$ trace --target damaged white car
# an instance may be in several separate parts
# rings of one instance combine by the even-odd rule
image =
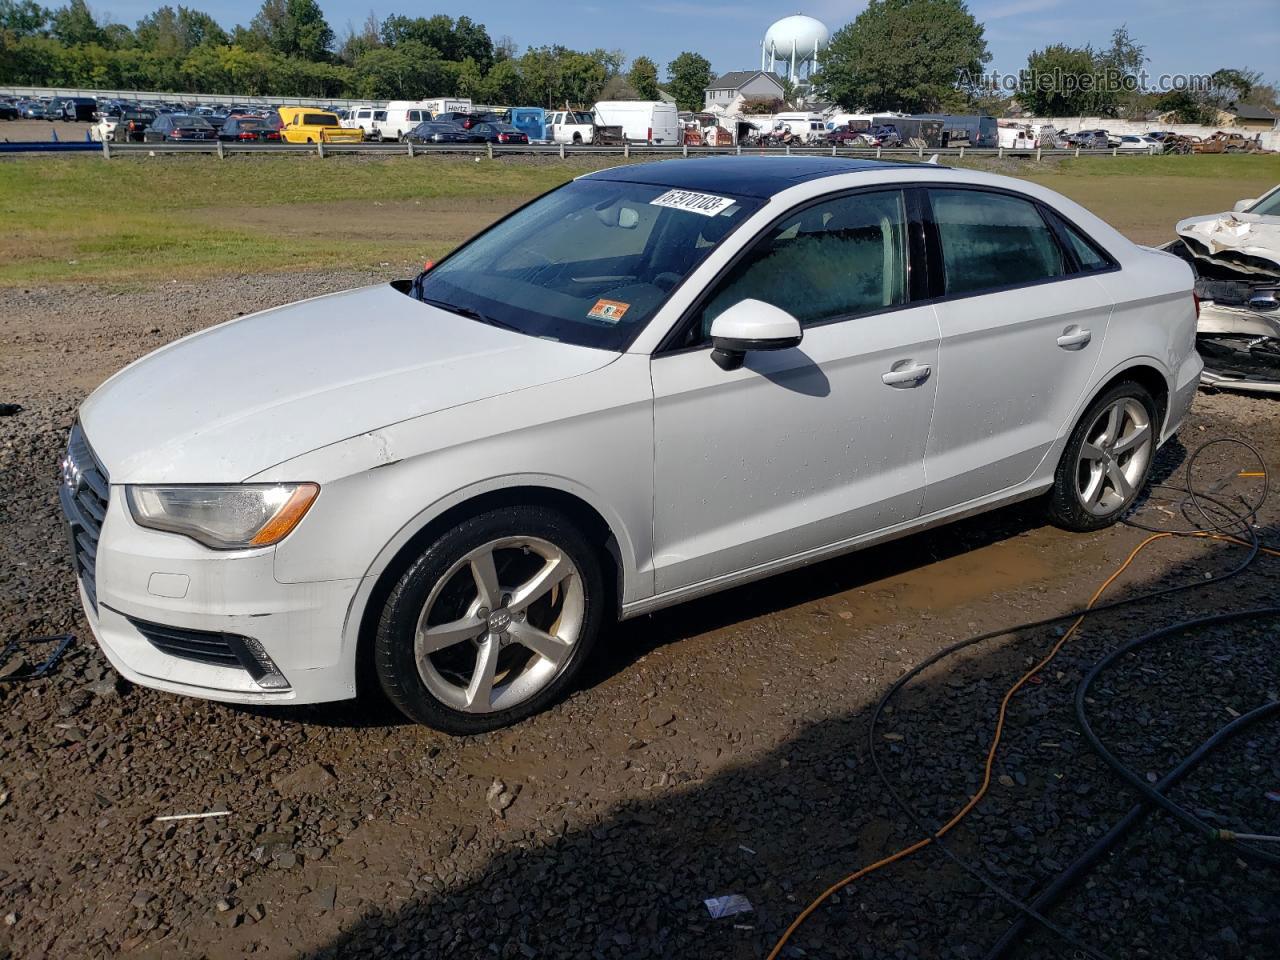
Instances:
[[[1200,382],[1214,388],[1280,394],[1280,185],[1259,198],[1241,200],[1232,212],[1184,219],[1175,226],[1179,239],[1165,248],[1190,262],[1197,274],[1195,289],[1199,302],[1197,347],[1206,365]]]

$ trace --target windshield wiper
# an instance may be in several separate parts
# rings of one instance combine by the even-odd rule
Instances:
[[[481,313],[473,309],[429,298],[421,297],[422,302],[439,308],[463,317],[503,329],[519,332],[519,328],[505,322]]]

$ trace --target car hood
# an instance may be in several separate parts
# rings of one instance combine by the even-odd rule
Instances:
[[[1219,260],[1245,272],[1275,276],[1280,274],[1280,216],[1234,212],[1187,218],[1177,223],[1175,229],[1194,255],[1203,259]]]
[[[319,297],[240,318],[176,341],[131,364],[101,385],[82,405],[80,416],[85,433],[114,483],[156,483],[239,482],[271,466],[326,445],[398,422],[506,393],[587,373],[612,361],[618,354],[523,335],[464,318],[414,300],[387,284]]]

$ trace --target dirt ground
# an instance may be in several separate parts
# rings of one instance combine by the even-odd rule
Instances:
[[[0,686],[0,957],[662,957],[761,958],[803,906],[835,880],[921,836],[876,778],[866,743],[870,709],[892,680],[956,638],[1077,609],[1147,534],[1128,525],[1076,536],[1043,525],[1033,505],[1007,509],[618,626],[577,692],[546,714],[495,735],[456,740],[404,723],[378,699],[306,709],[252,710],[160,694],[119,681],[96,649],[78,608],[56,501],[57,465],[76,406],[95,385],[124,363],[174,338],[244,312],[384,277],[349,273],[236,277],[123,290],[85,286],[0,291],[0,398],[24,409],[0,420],[0,641],[72,631],[78,640],[52,676]],[[1032,897],[1130,808],[1134,796],[1083,744],[1070,704],[1083,671],[1120,642],[1185,617],[1275,603],[1279,561],[1263,556],[1233,579],[1097,616],[1014,702],[991,794],[950,838],[948,846],[1016,897]],[[1195,837],[1162,813],[1149,818],[1050,915],[1097,954],[1110,958],[1273,958],[1280,955],[1280,876]],[[1280,695],[1275,618],[1195,631],[1128,658],[1095,689],[1090,702],[1100,734],[1152,782],[1229,719]],[[976,789],[1001,693],[1062,634],[1060,625],[1005,636],[924,673],[882,720],[875,746],[895,786],[933,825],[949,817]],[[783,956],[867,960],[983,957],[1013,920],[1013,910],[933,848],[855,883],[818,910]],[[1220,827],[1280,834],[1280,725],[1270,722],[1233,741],[1180,786],[1177,797]],[[1280,403],[1248,397],[1202,394],[1181,438],[1162,453],[1157,472],[1176,476],[1188,451],[1211,436],[1247,437],[1280,472]],[[1203,540],[1162,539],[1143,552],[1114,590],[1119,595],[1175,584],[1194,584],[1239,565],[1246,550]],[[1251,464],[1235,449],[1204,466],[1204,483],[1227,477],[1219,496],[1257,493],[1259,482],[1230,479]],[[1068,958],[1078,949],[1045,932],[1032,934],[1013,957]],[[749,898],[752,912],[712,920],[702,900],[736,892]],[[1145,522],[1176,528],[1188,521],[1169,503],[1153,498],[1140,511]],[[1260,532],[1275,543],[1280,512],[1271,500],[1259,515]],[[162,824],[154,816],[210,811],[228,816]],[[495,781],[515,800],[503,811],[486,800]]]

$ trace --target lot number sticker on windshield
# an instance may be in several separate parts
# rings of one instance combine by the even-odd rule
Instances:
[[[652,200],[649,204],[701,214],[707,216],[715,216],[736,202],[731,198],[677,189],[673,189]]]
[[[600,298],[589,311],[587,316],[611,324],[617,324],[629,308],[629,304]]]

